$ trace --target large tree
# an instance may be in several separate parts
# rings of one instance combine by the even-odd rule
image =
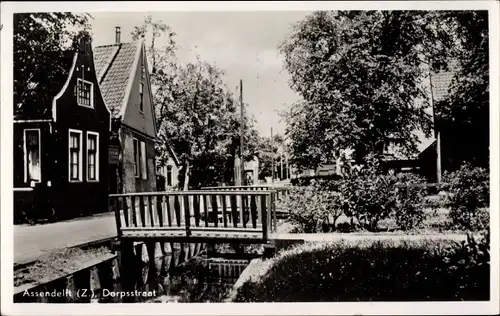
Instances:
[[[163,99],[164,104],[156,104],[162,109],[161,117],[163,117],[159,131],[160,143],[165,144],[169,142],[174,146],[179,158],[182,162],[184,171],[182,179],[186,190],[190,181],[195,186],[207,185],[216,181],[227,181],[227,175],[232,175],[232,170],[234,166],[234,157],[238,153],[240,134],[240,114],[239,107],[232,93],[228,90],[223,81],[224,72],[213,65],[200,61],[178,68],[178,76],[175,83],[177,90],[175,98],[171,100]],[[251,139],[254,134],[251,120],[247,118],[244,122],[245,136],[245,144],[252,144]],[[253,150],[252,146],[247,146],[244,155],[247,160]]]
[[[176,57],[175,33],[161,21],[154,21],[149,14],[141,26],[135,27],[132,33],[134,40],[143,37],[147,40],[148,59],[152,69],[152,80],[157,121],[158,138],[157,148],[160,164],[165,163],[168,152],[166,146],[172,146],[182,164],[182,170],[179,179],[185,190],[192,186],[197,187],[220,182],[229,182],[233,176],[234,158],[239,153],[240,137],[240,106],[237,100],[224,83],[224,71],[209,63],[201,61],[199,55],[196,62],[181,66]],[[244,134],[245,148],[244,157],[247,161],[254,154],[257,135],[254,125],[255,120],[244,111]]]
[[[19,117],[32,114],[43,115],[48,107],[43,105],[49,104],[61,87],[54,83],[60,82],[62,77],[66,76],[68,71],[67,56],[67,51],[78,48],[78,40],[82,37],[89,37],[88,28],[88,22],[91,16],[87,14],[78,14],[59,12],[52,13],[20,13],[14,14],[13,24],[14,36],[13,60],[14,66],[14,116]]]
[[[423,84],[424,72],[421,42],[426,38],[427,26],[426,13],[403,11],[366,11],[332,12],[321,11],[312,14],[296,24],[279,49],[285,58],[285,68],[291,76],[290,87],[301,95],[302,100],[293,105],[285,117],[287,122],[286,132],[292,143],[292,160],[299,167],[313,167],[337,157],[341,149],[354,149],[356,161],[361,162],[369,154],[381,154],[389,143],[400,147],[404,153],[411,154],[416,152],[418,140],[414,130],[423,130],[428,136],[431,131],[431,117],[425,112],[429,105],[428,92]]]

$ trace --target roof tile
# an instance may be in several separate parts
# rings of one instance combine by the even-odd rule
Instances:
[[[114,118],[119,117],[125,96],[126,90],[130,77],[131,69],[133,66],[138,47],[136,42],[111,45],[99,46],[94,49],[94,58],[96,70],[101,81],[100,86],[103,97]]]

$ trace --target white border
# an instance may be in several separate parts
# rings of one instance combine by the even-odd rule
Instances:
[[[77,104],[82,107],[94,109],[94,85],[92,82],[79,78],[77,78],[77,96],[76,94],[77,100]],[[90,105],[86,105],[82,103],[78,102],[79,98],[79,90],[78,92],[80,82],[82,82],[86,84],[90,84]]]
[[[410,315],[425,314],[443,315],[448,314],[499,314],[498,271],[499,237],[498,233],[499,213],[498,194],[491,194],[491,221],[492,225],[491,246],[491,295],[493,299],[489,302],[410,302],[386,303],[374,302],[352,303],[304,303],[268,304],[264,303],[246,304],[159,304],[103,304],[99,305],[83,304],[12,304],[13,286],[12,280],[13,270],[13,237],[12,212],[1,212],[2,227],[1,232],[3,250],[1,254],[2,288],[2,314],[13,315],[39,314],[44,315],[64,314],[95,315],[107,314],[112,315],[191,315],[195,314],[216,315],[248,315],[263,314],[268,315],[285,314],[294,315],[368,314],[377,315],[406,314]],[[124,12],[169,11],[219,11],[223,10],[244,11],[276,11],[287,10],[291,11],[331,9],[335,10],[410,9],[442,10],[447,9],[470,10],[489,9],[490,43],[490,85],[495,88],[490,90],[491,192],[497,193],[499,188],[498,164],[499,128],[499,62],[498,54],[499,4],[495,1],[431,1],[419,2],[415,1],[305,2],[182,2],[109,2],[1,2],[1,22],[4,28],[0,32],[2,65],[12,65],[12,12],[60,11],[65,12],[102,12],[119,10]],[[7,210],[12,209],[12,106],[4,106],[12,103],[13,88],[12,76],[13,68],[1,67],[1,113],[1,145],[2,151],[1,162],[2,178],[1,187],[2,191],[1,208]]]
[[[28,176],[27,159],[28,161],[27,155],[26,132],[29,131],[37,131],[38,133],[39,161],[39,167],[40,173],[39,180],[31,180],[36,183],[41,183],[42,181],[42,165],[41,144],[41,129],[39,128],[25,128],[27,129],[23,129],[23,158],[24,168],[23,166],[24,174],[24,183],[28,185],[29,187],[30,183],[28,183],[27,174]]]
[[[83,167],[83,145],[82,147],[83,139],[83,132],[80,130],[72,129],[68,129],[68,182],[71,183],[79,183],[83,181],[83,173],[82,175]],[[71,178],[71,133],[75,133],[80,135],[79,142],[80,142],[79,147],[80,147],[79,156],[79,178],[75,180]]]
[[[99,167],[100,153],[99,133],[97,132],[87,131],[86,136],[86,178],[87,182],[96,183],[100,182],[99,181],[99,177],[100,169]],[[96,150],[95,167],[96,179],[89,179],[88,167],[89,165],[88,153],[89,135],[93,135],[96,136]]]

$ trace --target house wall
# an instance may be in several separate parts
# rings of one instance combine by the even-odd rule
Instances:
[[[139,60],[133,79],[131,87],[129,99],[123,120],[123,124],[132,127],[138,131],[152,137],[156,137],[154,122],[154,110],[152,106],[152,101],[150,97],[150,88],[148,78],[147,63],[144,57],[142,49],[141,50]],[[140,93],[141,71],[141,61],[145,66],[145,72],[143,96],[143,112],[140,111]]]
[[[105,105],[97,81],[92,53],[86,55],[80,54],[72,77],[66,90],[56,104],[57,121],[54,125],[54,146],[58,149],[53,151],[53,163],[54,169],[52,173],[53,188],[51,196],[53,205],[61,216],[75,216],[108,211],[108,144],[110,124],[110,114]],[[82,180],[78,182],[69,182],[69,129],[82,130]],[[98,181],[87,181],[87,132],[99,132],[99,164]],[[82,78],[93,83],[93,108],[81,106],[77,104],[76,88],[77,78]]]
[[[14,154],[13,164],[14,188],[23,188],[30,187],[30,183],[25,181],[25,168],[24,139],[24,129],[40,129],[40,148],[41,170],[41,184],[46,185],[47,181],[51,179],[52,161],[51,157],[53,153],[52,136],[50,132],[50,122],[31,123],[27,122],[28,123],[14,123],[13,130],[13,156]]]
[[[123,193],[146,192],[152,192],[156,191],[156,174],[154,141],[139,133],[135,132],[128,128],[123,126],[120,131],[122,151],[122,166],[123,188]],[[143,179],[142,176],[136,177],[134,170],[134,151],[133,138],[137,138],[139,142],[144,140],[146,148],[147,172],[147,179]]]
[[[35,218],[46,217],[51,214],[51,210],[49,206],[45,204],[48,200],[45,195],[48,189],[48,181],[51,181],[53,172],[52,159],[53,148],[52,136],[50,132],[50,123],[45,122],[41,123],[14,123],[13,130],[13,157],[14,155],[13,164],[14,210],[14,224],[22,224],[28,218]],[[34,187],[31,187],[29,182],[25,180],[25,166],[26,162],[24,148],[24,129],[40,129],[40,161],[41,183],[34,183]]]
[[[158,175],[164,177],[165,185],[165,190],[167,190],[173,188],[178,187],[179,181],[178,182],[179,168],[174,160],[170,155],[165,165],[165,166],[162,167],[157,169],[158,171]],[[172,185],[170,186],[167,185],[167,176],[168,174],[167,169],[168,165],[172,167]]]

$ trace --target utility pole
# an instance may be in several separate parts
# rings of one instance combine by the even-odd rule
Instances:
[[[283,180],[283,154],[284,153],[280,152],[280,162],[281,170],[280,174],[281,176],[280,180]]]
[[[274,171],[275,173],[274,166],[274,146],[273,133],[273,129],[271,126],[271,142],[272,156],[271,154],[272,158],[272,183],[274,183]]]
[[[241,112],[240,133],[240,169],[241,185],[244,185],[244,174],[245,176],[244,162],[243,153],[244,149],[244,114],[243,93],[243,86],[241,78],[240,80],[240,104]]]
[[[437,116],[435,111],[434,102],[433,88],[432,81],[432,75],[431,66],[429,63],[429,78],[430,84],[431,102],[431,106],[433,113],[434,131],[434,135],[436,139],[436,151],[437,155],[436,166],[437,171],[436,176],[437,183],[441,183],[442,170],[441,163],[441,146],[440,133],[437,127],[436,122],[436,118]]]

